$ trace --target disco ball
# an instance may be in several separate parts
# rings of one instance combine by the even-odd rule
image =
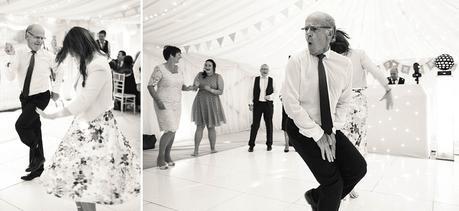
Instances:
[[[452,68],[454,64],[454,62],[453,57],[448,54],[443,54],[439,56],[435,59],[435,65],[438,69],[443,70],[448,70]]]

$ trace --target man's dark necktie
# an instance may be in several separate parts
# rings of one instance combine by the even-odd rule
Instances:
[[[327,79],[324,66],[323,63],[323,58],[326,56],[323,54],[319,54],[321,55],[318,55],[319,60],[318,65],[319,88],[320,103],[321,123],[322,128],[326,134],[331,134],[333,125],[331,116],[329,99],[327,83]]]
[[[23,97],[28,97],[29,95],[31,79],[34,67],[35,59],[35,55],[36,51],[31,51],[32,54],[30,59],[29,66],[28,66],[26,75],[23,87],[23,89],[22,93]]]

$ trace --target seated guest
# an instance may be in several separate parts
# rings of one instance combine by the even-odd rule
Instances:
[[[136,87],[136,81],[134,76],[133,67],[133,58],[130,56],[125,56],[123,62],[123,66],[116,71],[119,73],[125,74],[124,93],[129,94],[135,94],[136,96],[136,105],[140,105],[140,98],[139,93]]]
[[[387,77],[388,81],[389,86],[390,85],[399,84],[404,84],[405,80],[404,78],[398,76],[398,69],[396,68],[392,68],[390,71],[390,77]]]
[[[140,101],[141,79],[141,61],[140,52],[139,50],[136,54],[134,61],[133,71],[135,80],[136,82],[136,87],[139,94],[138,102],[139,104],[136,105],[136,109],[137,107],[140,112]],[[136,100],[137,102],[137,98],[136,96]]]
[[[110,66],[113,71],[118,72],[118,70],[122,67],[124,62],[124,58],[126,57],[126,52],[122,50],[118,53],[117,59],[115,59],[110,62],[109,63]]]

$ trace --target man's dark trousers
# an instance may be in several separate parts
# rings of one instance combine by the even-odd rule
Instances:
[[[287,131],[290,141],[295,149],[300,155],[307,165],[320,185],[316,188],[312,190],[312,198],[317,204],[317,211],[338,211],[341,199],[345,197],[364,176],[367,170],[367,164],[363,157],[355,147],[341,131],[336,131],[336,158],[333,163],[322,159],[320,148],[314,140],[314,139],[306,137],[299,133],[298,127],[294,124],[293,120],[289,118],[287,124]]]

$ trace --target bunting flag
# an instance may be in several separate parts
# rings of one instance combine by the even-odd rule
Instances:
[[[409,74],[409,72],[411,68],[411,66],[407,65],[402,65],[401,67],[401,71],[402,73]]]
[[[383,63],[383,64],[386,70],[390,69],[392,64],[392,60],[389,60]]]
[[[419,67],[419,71],[422,75],[423,74],[425,73],[424,66],[425,65],[420,65]]]
[[[430,59],[427,63],[426,63],[430,70],[435,67],[435,58]]]
[[[298,8],[302,10],[303,8],[303,0],[297,0],[299,1],[295,2],[295,4]]]
[[[252,26],[246,27],[238,31],[236,31],[227,35],[234,44],[236,40],[236,36],[238,36],[238,39],[243,39],[248,36],[253,31],[249,28],[253,26],[257,31],[261,32],[264,24],[265,24],[265,27],[270,27],[274,26],[279,15],[279,13],[276,13],[255,23]],[[200,51],[202,46],[203,50],[206,47],[209,51],[212,47],[212,41],[216,40],[221,48],[225,37],[226,36],[222,36],[215,39],[209,40],[205,42],[200,43],[191,45],[183,46],[185,49],[186,54],[192,51],[193,46],[197,51]],[[394,66],[398,67],[399,63],[394,60],[389,60],[384,63],[386,70]],[[293,4],[301,10],[303,9],[305,3],[304,0],[296,0]],[[289,10],[292,5],[290,5],[279,12],[284,16],[288,18],[290,14]],[[267,23],[262,23],[265,21]],[[267,25],[269,22],[269,26]]]
[[[221,38],[217,38],[217,40],[219,44],[219,46],[221,46],[223,41],[224,37],[219,37]]]
[[[235,32],[230,34],[229,35],[229,36],[234,43],[236,34]]]
[[[206,46],[208,50],[210,50],[212,42],[212,40],[210,40],[206,42]]]
[[[258,31],[261,31],[261,28],[262,22],[259,22],[254,25],[256,29],[257,27]]]

